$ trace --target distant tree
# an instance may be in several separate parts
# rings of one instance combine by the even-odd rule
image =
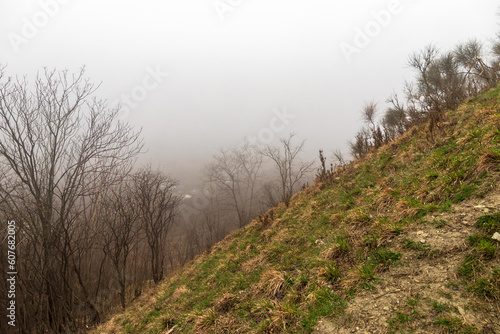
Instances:
[[[262,154],[270,159],[274,164],[278,172],[279,176],[281,195],[280,199],[288,207],[291,197],[300,185],[299,182],[303,180],[312,170],[313,162],[301,161],[299,155],[303,149],[305,142],[305,140],[295,146],[292,141],[296,134],[292,133],[287,137],[281,137],[279,140],[280,146],[274,146],[268,145],[261,150]]]
[[[494,65],[490,66],[485,63],[485,55],[483,49],[483,45],[478,40],[474,39],[458,45],[453,52],[453,55],[459,66],[459,70],[463,76],[461,84],[468,96],[476,95],[481,92],[482,89],[494,86],[498,80],[498,74],[494,67]]]
[[[250,221],[252,217],[256,212],[257,199],[256,199],[259,174],[262,165],[263,159],[262,155],[254,147],[247,145],[241,147],[229,149],[221,149],[219,153],[214,156],[214,161],[206,166],[206,173],[208,181],[216,184],[220,192],[225,194],[238,219],[239,227],[242,227]]]
[[[208,248],[224,238],[229,232],[232,226],[231,222],[234,216],[225,214],[225,202],[228,198],[223,194],[221,194],[217,184],[209,183],[204,185],[204,190],[202,194],[205,198],[205,204],[199,211],[199,213],[196,218],[196,225],[201,227],[200,232],[204,239],[204,247]],[[207,197],[206,194],[210,194]]]
[[[344,167],[347,165],[347,162],[341,150],[339,149],[335,149],[333,152],[333,157],[335,162],[333,168],[334,170],[339,167],[343,168]]]
[[[265,212],[268,209],[277,206],[280,202],[282,197],[282,193],[280,189],[280,183],[273,180],[267,180],[263,182],[260,192],[262,194],[259,196],[261,207],[261,211]]]
[[[320,148],[319,153],[320,167],[316,175],[316,178],[323,181],[330,177],[333,171],[333,164],[329,170],[326,166],[326,158],[323,153],[323,149],[322,151]]]
[[[370,134],[369,130],[365,127],[363,127],[357,132],[355,136],[354,141],[350,141],[348,142],[350,149],[351,155],[355,158],[360,158],[364,156],[364,155],[368,153],[371,147],[370,142]]]
[[[106,214],[101,217],[101,224],[105,227],[102,232],[102,236],[104,241],[104,253],[111,261],[112,265],[116,272],[116,276],[119,286],[120,303],[124,310],[127,302],[126,294],[128,282],[128,270],[129,258],[134,248],[138,246],[136,237],[140,230],[140,211],[139,206],[131,185],[131,181],[127,180],[128,176],[124,175],[124,180],[119,184],[109,190],[104,202],[106,210]]]
[[[153,279],[155,283],[159,283],[163,277],[164,273],[164,248],[168,234],[174,222],[175,217],[177,213],[181,198],[173,193],[174,189],[178,185],[178,181],[173,179],[159,171],[153,171],[150,167],[146,167],[133,175],[133,191],[137,207],[140,212],[140,217],[142,225],[142,229],[145,234],[150,253],[150,260]]]
[[[369,146],[377,148],[381,146],[387,142],[387,139],[383,132],[380,124],[376,123],[376,116],[378,112],[377,108],[377,104],[373,101],[372,101],[365,104],[362,110],[362,118],[368,128],[370,138],[369,142]]]
[[[377,104],[373,101],[371,101],[366,103],[365,104],[362,110],[362,118],[365,124],[367,124],[373,130],[376,126],[375,122],[376,120],[377,108]]]

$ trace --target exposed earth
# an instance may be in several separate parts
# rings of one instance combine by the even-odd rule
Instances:
[[[429,224],[416,226],[408,235],[394,237],[392,244],[402,252],[401,264],[393,266],[378,276],[379,280],[373,286],[372,291],[366,290],[358,294],[350,302],[343,317],[334,320],[322,319],[314,333],[372,333],[405,332],[418,333],[443,332],[433,322],[441,309],[450,309],[465,324],[473,325],[482,333],[500,333],[500,304],[496,302],[489,302],[464,294],[464,288],[457,274],[457,269],[468,252],[467,237],[476,233],[475,223],[478,217],[486,214],[500,211],[500,191],[496,190],[486,195],[484,199],[472,199],[453,206],[450,212],[425,217]],[[410,251],[402,246],[406,244],[414,245],[414,249]],[[498,267],[500,263],[498,256],[491,264]],[[456,332],[467,333],[467,328],[458,328]],[[479,309],[483,312],[474,312]]]

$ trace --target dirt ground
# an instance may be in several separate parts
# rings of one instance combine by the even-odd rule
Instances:
[[[417,251],[401,248],[397,250],[402,253],[401,264],[392,266],[385,272],[378,275],[379,280],[371,291],[365,290],[351,300],[344,315],[339,319],[322,319],[316,329],[315,333],[386,333],[390,332],[403,333],[447,333],[443,328],[432,323],[437,315],[432,306],[432,302],[450,306],[455,317],[461,319],[462,323],[474,325],[482,333],[500,333],[500,303],[490,303],[464,295],[464,287],[457,276],[457,268],[464,259],[467,249],[467,237],[477,232],[473,225],[479,216],[500,210],[500,189],[488,193],[485,198],[465,201],[454,206],[450,212],[425,217],[426,221],[435,222],[415,227],[407,234],[396,237],[393,241],[394,248],[404,244],[406,238],[418,244],[429,246],[430,253],[424,256]],[[398,312],[410,315],[411,319],[399,327]],[[500,266],[500,258],[498,254],[488,266]],[[397,326],[389,326],[391,319]],[[435,224],[440,224],[438,229]]]

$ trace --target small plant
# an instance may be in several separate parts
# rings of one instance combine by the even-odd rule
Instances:
[[[334,283],[336,283],[339,279],[341,275],[341,273],[338,267],[335,263],[331,262],[330,262],[323,268],[323,272],[322,276],[329,282],[333,284]]]
[[[395,235],[400,235],[403,231],[403,227],[400,225],[395,225],[392,230],[391,232]]]
[[[174,319],[172,315],[168,314],[162,317],[162,324],[164,329],[171,329],[176,324],[176,320]]]
[[[325,181],[331,178],[332,175],[334,170],[333,164],[330,164],[329,170],[326,166],[326,158],[323,154],[323,150],[319,150],[319,157],[321,165],[317,172],[316,177],[317,178],[322,181]]]
[[[348,240],[346,236],[339,236],[336,238],[336,242],[338,246],[338,248],[341,254],[345,254],[349,253],[350,249],[350,245]]]
[[[490,278],[484,278],[477,280],[468,287],[468,291],[479,297],[485,298],[489,299],[500,300],[500,268],[495,268],[492,272]]]
[[[497,294],[498,288],[493,285],[487,278],[483,278],[477,280],[468,287],[468,291],[479,297],[487,298],[488,299],[493,299]]]
[[[363,237],[365,246],[371,249],[375,249],[378,245],[378,239],[379,239],[378,235],[374,234],[370,234],[368,235],[364,235]]]
[[[467,241],[470,246],[475,246],[484,238],[481,235],[477,234],[472,234],[467,237]]]
[[[322,253],[322,255],[325,259],[330,260],[334,260],[344,255],[346,255],[350,252],[351,248],[349,241],[349,236],[344,234],[343,234],[336,236],[334,240],[334,244]]]
[[[420,297],[418,293],[413,297],[408,299],[405,306],[403,303],[402,308],[396,312],[395,316],[388,321],[389,328],[392,329],[391,334],[398,330],[400,331],[404,328],[408,328],[411,329],[409,332],[412,332],[411,323],[413,321],[417,319],[420,315],[418,311],[417,312],[417,307],[420,303]]]
[[[478,218],[476,223],[475,226],[479,228],[485,232],[486,233],[490,233],[496,230],[500,229],[500,212],[490,215],[484,215]]]
[[[464,324],[461,319],[454,317],[438,317],[433,323],[440,326],[446,330],[450,333],[459,333],[468,334],[479,333],[476,327],[468,324]]]
[[[468,280],[473,279],[476,275],[482,268],[482,267],[480,263],[477,258],[471,255],[467,255],[462,263],[457,269],[459,275]]]
[[[433,310],[437,313],[442,313],[447,311],[450,309],[448,305],[444,303],[441,303],[435,300],[432,301],[432,306]]]
[[[412,307],[415,308],[420,302],[419,298],[419,294],[417,293],[413,298],[409,298],[407,301],[407,304]]]
[[[377,279],[374,272],[374,268],[372,264],[365,264],[358,267],[358,271],[360,279],[360,286],[364,289],[371,290],[374,288],[373,284],[368,283]]]
[[[476,247],[477,250],[481,257],[488,260],[493,259],[496,253],[496,246],[492,244],[493,243],[488,240],[484,240],[483,238]]]
[[[389,266],[395,263],[400,260],[401,254],[402,253],[397,252],[393,252],[388,250],[385,248],[378,248],[372,255],[372,261],[377,264],[381,265],[384,269],[388,269]]]
[[[213,328],[215,324],[218,317],[218,316],[217,312],[212,308],[208,308],[205,312],[198,315],[194,316],[195,324],[195,329],[199,332],[204,332],[208,331]]]

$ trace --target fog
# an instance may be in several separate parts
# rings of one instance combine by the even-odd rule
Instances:
[[[398,91],[413,76],[406,64],[408,55],[432,42],[444,51],[473,37],[488,43],[498,30],[497,0],[463,1],[399,1],[395,0],[342,2],[319,0],[300,1],[224,0],[161,1],[157,0],[134,1],[58,0],[23,1],[3,0],[0,4],[0,64],[7,65],[6,74],[24,76],[31,80],[44,67],[76,71],[85,65],[87,78],[100,86],[95,95],[109,101],[110,106],[121,105],[120,118],[141,129],[146,151],[140,162],[150,163],[186,183],[199,177],[201,168],[219,148],[250,142],[266,144],[291,132],[296,132],[298,138],[305,139],[304,158],[314,159],[321,147],[330,158],[332,150],[337,148],[347,153],[347,140],[351,139],[360,126],[360,111],[364,102],[371,100],[382,104],[393,91]]]

